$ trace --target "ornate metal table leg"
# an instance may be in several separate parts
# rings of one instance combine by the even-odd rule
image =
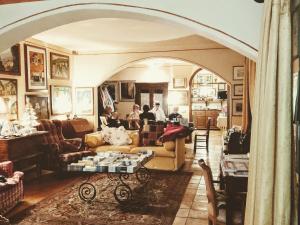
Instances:
[[[119,179],[120,183],[118,183],[114,191],[114,196],[116,200],[117,201],[121,204],[127,203],[128,202],[132,200],[132,191],[129,185],[128,185],[123,181],[126,180],[129,178],[129,174],[119,174]]]
[[[147,184],[151,178],[151,174],[150,172],[146,167],[142,166],[136,173],[136,177],[138,181],[142,184]]]
[[[79,196],[82,200],[90,203],[96,196],[96,190],[95,186],[91,183],[89,182],[90,176],[89,174],[88,180],[83,183],[79,186]]]

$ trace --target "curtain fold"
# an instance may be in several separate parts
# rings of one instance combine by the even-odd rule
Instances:
[[[287,225],[296,224],[296,215],[293,214],[295,205],[292,204],[294,199],[292,160],[292,91],[291,56],[291,25],[290,0],[269,0],[264,3],[263,27],[256,73],[256,78],[254,100],[251,141],[247,202],[245,220],[245,225]]]
[[[243,133],[245,133],[249,132],[251,128],[252,116],[253,105],[254,97],[254,91],[256,72],[256,63],[253,61],[247,58],[245,58],[245,66],[244,64],[245,72],[243,84],[243,108],[242,125],[242,129]]]

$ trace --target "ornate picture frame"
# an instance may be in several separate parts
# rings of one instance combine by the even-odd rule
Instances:
[[[49,103],[49,99],[48,95],[32,94],[26,94],[25,97],[25,104],[31,104],[31,105],[35,111],[38,118],[38,120],[44,119],[48,119],[50,118]]]
[[[76,110],[75,109],[76,115],[94,115],[94,91],[93,87],[76,87],[75,90],[75,94],[76,106],[75,104]]]
[[[243,99],[232,99],[232,116],[242,116],[243,108]]]
[[[243,96],[243,84],[234,84],[233,87],[233,95],[238,97]]]
[[[14,120],[18,119],[18,83],[17,79],[1,78],[0,79],[0,117],[1,115],[2,114],[7,115],[7,114],[11,115],[9,119]]]
[[[0,74],[13,75],[20,76],[21,74],[20,48],[20,44],[16,44],[10,48],[0,53]]]
[[[173,88],[186,88],[187,84],[187,79],[185,78],[173,78]]]
[[[25,68],[26,86],[26,90],[29,91],[33,91],[46,90],[48,89],[47,82],[47,58],[46,49],[26,44],[24,45],[25,63]]]
[[[73,110],[72,109],[73,105],[72,104],[72,88],[71,86],[55,85],[51,85],[50,88],[50,94],[51,110],[51,114],[54,115],[58,115],[71,114]]]
[[[233,66],[233,80],[237,81],[238,80],[243,80],[244,78],[245,70],[244,66]]]
[[[70,80],[70,59],[68,55],[59,54],[59,53],[50,52],[50,74],[51,79],[66,80]]]
[[[119,84],[120,101],[126,101],[128,102],[133,101],[134,103],[135,99],[136,90],[135,85],[135,81],[120,81]]]

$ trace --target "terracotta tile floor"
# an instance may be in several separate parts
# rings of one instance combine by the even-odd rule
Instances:
[[[200,166],[198,164],[198,159],[204,159],[208,164],[211,167],[214,179],[217,179],[219,172],[219,166],[221,154],[222,146],[222,138],[221,131],[211,131],[210,135],[209,146],[209,153],[208,155],[205,149],[198,150],[194,156],[193,151],[193,143],[189,144],[186,144],[187,153],[186,156],[186,163],[183,169],[187,171],[193,171],[194,173],[187,188],[179,209],[175,219],[173,225],[208,225],[207,214],[207,200],[204,180]]]

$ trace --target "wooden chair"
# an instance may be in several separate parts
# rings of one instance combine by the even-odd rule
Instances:
[[[203,171],[203,175],[205,180],[207,198],[208,200],[208,217],[209,225],[226,225],[226,211],[223,209],[226,208],[226,194],[222,191],[216,191],[214,185],[215,181],[213,181],[213,178],[211,170],[209,166],[208,167],[202,158],[198,162]],[[235,221],[234,224],[243,224],[243,217],[240,212],[239,214],[235,213],[233,221]]]
[[[207,122],[207,128],[205,133],[201,134],[195,134],[194,143],[194,153],[198,152],[197,151],[197,149],[203,149],[205,148],[208,153],[209,149],[209,136],[210,132],[211,118],[209,118]]]

